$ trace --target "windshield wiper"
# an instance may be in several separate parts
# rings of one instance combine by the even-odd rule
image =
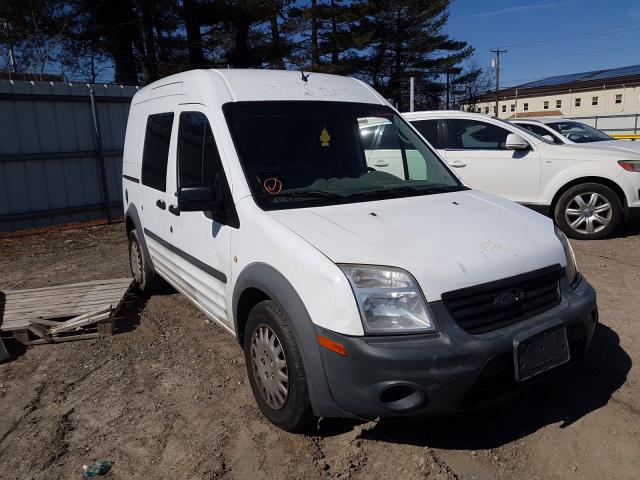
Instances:
[[[446,193],[447,192],[459,191],[465,188],[457,185],[453,186],[421,186],[412,187],[406,186],[391,188],[385,188],[365,191],[352,194],[348,196],[348,198],[372,196],[394,196],[401,197],[424,194]]]
[[[264,196],[270,198],[345,198],[344,196],[336,193],[320,190],[304,190],[300,191],[282,192],[275,194],[261,194]]]

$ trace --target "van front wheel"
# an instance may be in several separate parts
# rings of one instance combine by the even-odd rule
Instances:
[[[300,354],[290,320],[274,301],[263,301],[253,307],[249,314],[244,341],[245,362],[250,383],[254,396],[263,415],[275,425],[287,431],[299,431],[308,428],[314,419],[310,403],[305,373]]]

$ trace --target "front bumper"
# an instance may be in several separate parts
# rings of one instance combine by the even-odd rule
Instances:
[[[513,338],[539,329],[541,324],[563,322],[566,328],[570,351],[569,365],[580,359],[590,344],[597,321],[596,293],[584,278],[572,291],[563,277],[561,281],[562,299],[560,304],[541,314],[504,328],[478,335],[469,334],[457,325],[441,301],[430,305],[440,331],[434,334],[376,337],[350,337],[317,327],[318,333],[344,345],[348,354],[344,357],[321,348],[323,367],[334,405],[350,416],[364,418],[410,415],[433,415],[477,408],[515,392],[563,367],[558,367],[521,383],[515,380],[513,353]]]

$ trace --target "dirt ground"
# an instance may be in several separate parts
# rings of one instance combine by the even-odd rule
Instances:
[[[321,420],[317,430],[309,436],[284,433],[264,420],[254,402],[245,374],[242,352],[230,336],[211,323],[180,295],[170,291],[147,298],[131,298],[116,335],[106,338],[24,348],[10,342],[13,359],[0,364],[0,479],[62,479],[81,478],[81,465],[100,458],[115,461],[109,479],[331,478],[524,479],[640,479],[640,226],[634,226],[609,241],[574,242],[580,269],[598,291],[601,323],[584,362],[507,402],[481,411],[440,418],[359,423],[342,420]],[[97,279],[129,276],[124,228],[121,224],[99,225],[0,237],[0,290],[37,287]]]

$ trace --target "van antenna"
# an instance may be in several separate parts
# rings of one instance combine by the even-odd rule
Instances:
[[[310,73],[305,75],[304,71],[303,71],[302,67],[300,67],[301,77],[302,81],[307,82],[310,75]]]

